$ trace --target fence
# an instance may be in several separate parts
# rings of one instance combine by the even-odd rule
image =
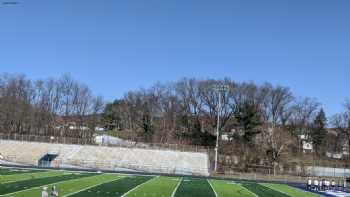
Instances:
[[[39,142],[50,143],[69,144],[89,145],[94,145],[94,143],[91,143],[91,139],[84,138],[80,138],[60,137],[49,136],[29,135],[24,135],[13,133],[0,133],[0,139],[5,140],[27,141],[32,142]]]
[[[154,149],[165,150],[163,149],[185,152],[201,152],[205,153],[209,152],[212,148],[211,147],[191,145],[181,144],[156,143],[143,143],[131,142],[127,144],[119,144],[99,143],[101,144],[96,143],[95,139],[79,138],[64,137],[50,136],[26,135],[22,135],[14,133],[0,133],[0,139],[5,140],[27,141],[32,142],[41,142],[48,143],[67,144],[88,145],[103,146],[114,147],[137,148],[150,149]]]
[[[321,167],[319,166],[309,166],[307,167],[306,168],[307,174],[310,176],[330,177],[349,177],[350,175],[350,169],[340,168]]]

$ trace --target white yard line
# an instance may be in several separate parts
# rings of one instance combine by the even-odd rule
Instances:
[[[5,184],[14,182],[18,182],[16,181],[7,181],[5,182],[0,182],[0,184]],[[18,180],[21,181],[23,180]]]
[[[182,177],[179,181],[179,182],[173,192],[171,196],[171,197],[175,197],[174,196],[178,188],[182,182],[183,178]]]
[[[207,179],[207,181],[209,184],[211,188],[215,194],[216,197],[218,197],[218,195],[216,191],[214,189],[210,181]]]
[[[34,173],[35,175],[42,174],[43,173],[48,175],[44,176],[38,176],[34,177],[36,176],[30,177],[21,177],[24,179],[13,180],[2,182],[0,182],[0,184],[5,184],[17,182],[22,181],[27,181],[33,179],[39,179],[46,178],[57,177],[65,175],[66,175],[68,174],[61,172],[63,173],[57,174],[47,174],[48,172],[38,172]],[[3,177],[6,176],[14,176],[14,174],[12,175],[3,175]],[[29,176],[33,173],[27,173],[29,174],[25,174]],[[70,174],[74,174],[72,173],[67,173]],[[1,194],[0,196],[2,196]]]
[[[261,185],[268,188],[276,191],[284,194],[288,196],[292,197],[294,197],[289,194],[284,192],[279,189],[277,189],[270,187],[270,186],[259,183]]]
[[[89,189],[92,188],[99,186],[103,184],[113,182],[117,180],[119,180],[124,178],[126,177],[119,177],[119,178],[112,180],[108,180],[104,182],[96,184],[92,186],[87,187],[78,191],[62,196],[65,197],[70,196],[78,193]]]
[[[42,185],[35,187],[30,188],[23,190],[17,191],[12,193],[8,193],[3,195],[0,195],[1,196],[7,196],[18,193],[27,191],[32,190],[33,190],[46,186],[54,184],[58,184],[74,180],[76,179],[71,179],[69,180],[61,181],[57,182],[44,185]],[[81,177],[84,178],[86,177]],[[80,179],[79,177],[78,179]]]
[[[8,169],[16,169],[25,170],[42,171],[46,172],[51,171],[60,171],[74,173],[95,173],[98,171],[92,171],[76,170],[72,170],[66,169],[68,170],[57,168],[53,168],[49,169],[43,168],[38,168],[32,167],[34,168],[28,167],[29,168],[19,167],[14,167],[0,166],[1,168]],[[39,173],[37,172],[31,172],[29,173],[27,174],[35,173]],[[117,175],[117,172],[116,173]]]
[[[240,187],[244,190],[256,197],[260,197],[259,196],[248,189],[241,185],[236,183],[232,183]]]
[[[152,180],[156,179],[154,178],[159,178],[159,176],[155,177],[137,186],[127,192],[120,197],[124,197],[133,191],[134,191],[145,184],[151,181]]]

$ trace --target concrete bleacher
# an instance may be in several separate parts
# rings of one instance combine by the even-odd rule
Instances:
[[[75,166],[85,168],[108,170],[126,169],[136,171],[158,173],[182,174],[193,175],[200,175],[205,176],[209,175],[208,168],[208,156],[206,153],[190,152],[184,152],[169,150],[146,149],[138,148],[112,147],[99,146],[81,145],[74,145],[19,141],[5,140],[0,140],[0,152],[6,160],[27,165],[37,165],[40,158],[46,154],[54,152],[58,154],[58,156],[52,164],[54,167]]]

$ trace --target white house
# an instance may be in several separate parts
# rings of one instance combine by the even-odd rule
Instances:
[[[302,143],[303,152],[305,153],[308,152],[313,152],[313,146],[312,142],[309,142],[305,140],[303,140]]]
[[[340,159],[344,156],[343,155],[342,153],[334,153],[326,152],[326,156],[330,158],[336,159]]]
[[[85,126],[76,126],[73,125],[69,126],[69,129],[72,130],[80,130],[84,131],[89,130],[89,128]]]
[[[302,147],[303,153],[309,153],[311,152],[312,154],[313,150],[313,145],[311,141],[309,139],[308,135],[302,134],[297,136],[299,137],[298,138],[300,142]]]
[[[300,135],[298,136],[300,140],[307,140],[307,136],[303,134],[304,135]]]
[[[230,139],[229,134],[222,134],[221,136],[221,140],[225,141],[229,141]]]
[[[105,128],[101,127],[95,127],[95,131],[105,131]]]

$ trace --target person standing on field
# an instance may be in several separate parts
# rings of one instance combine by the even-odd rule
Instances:
[[[43,187],[42,194],[41,192],[41,197],[48,197],[47,187]]]
[[[58,191],[56,190],[56,186],[53,186],[52,189],[51,193],[51,197],[58,197]]]
[[[336,184],[335,180],[332,180],[331,185],[331,189],[334,190],[335,190]]]
[[[323,191],[324,189],[324,181],[320,179],[319,182],[319,191]]]
[[[319,187],[319,181],[316,179],[318,178],[314,179],[314,188],[317,192],[319,189],[318,190]]]
[[[311,190],[312,184],[312,179],[309,177],[307,181],[307,190]]]

